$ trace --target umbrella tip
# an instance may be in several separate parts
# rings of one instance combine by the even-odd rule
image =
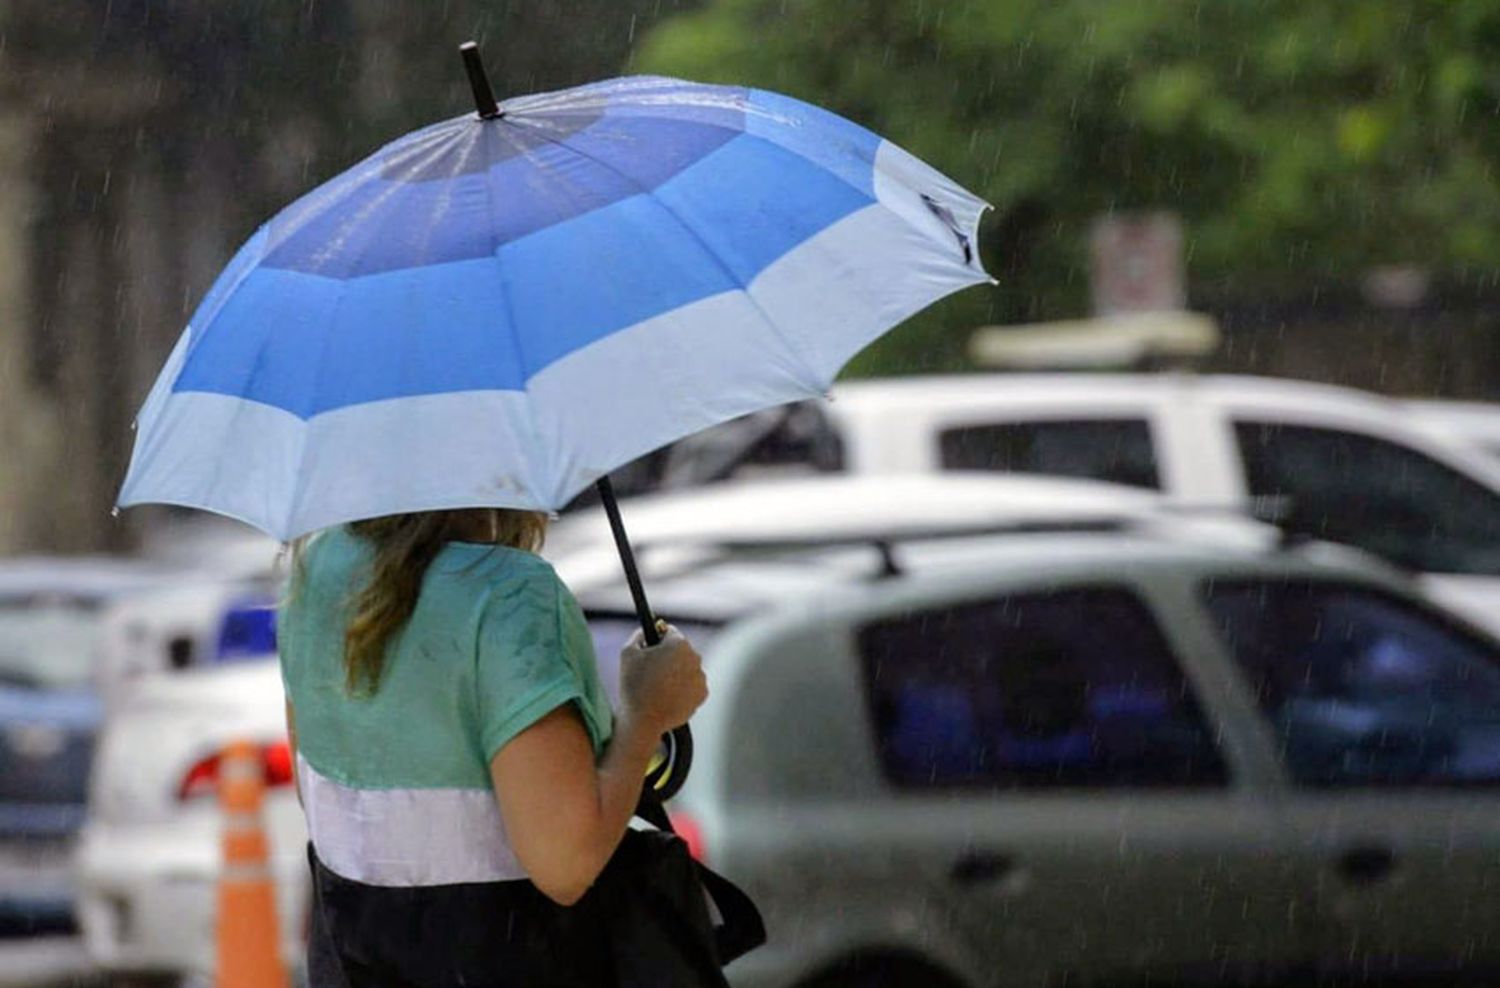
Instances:
[[[503,115],[499,109],[483,65],[477,43],[472,40],[460,44],[459,49],[471,86],[478,115],[483,119],[496,119]]]

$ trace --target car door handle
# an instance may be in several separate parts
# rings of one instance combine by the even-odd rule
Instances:
[[[950,877],[953,882],[960,885],[974,885],[1001,880],[1014,871],[1016,864],[1014,857],[1002,852],[979,851],[966,853],[956,860],[950,871]]]
[[[1355,885],[1370,885],[1386,879],[1395,868],[1397,861],[1395,854],[1389,847],[1377,845],[1369,845],[1349,848],[1339,857],[1338,864],[1339,874],[1349,883]]]

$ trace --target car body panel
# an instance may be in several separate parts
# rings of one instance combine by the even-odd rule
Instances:
[[[1438,400],[1406,400],[1403,405],[1431,428],[1444,432],[1500,462],[1500,404],[1489,402],[1473,402]]]
[[[79,920],[87,952],[92,962],[104,971],[211,975],[215,964],[217,904],[222,823],[212,801],[170,820],[135,824],[92,824],[85,828],[75,862],[79,877]],[[299,960],[305,945],[309,888],[305,827],[296,799],[268,799],[265,815],[283,956],[289,963]]]

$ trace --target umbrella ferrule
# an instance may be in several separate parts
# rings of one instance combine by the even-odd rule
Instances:
[[[479,117],[483,119],[498,119],[504,115],[498,106],[482,62],[476,41],[468,41],[460,46],[460,51],[470,83]]]

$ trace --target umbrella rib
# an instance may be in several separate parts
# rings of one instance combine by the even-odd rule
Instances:
[[[319,413],[315,412],[306,418],[297,459],[297,467],[293,475],[297,480],[294,494],[287,514],[285,528],[290,531],[292,521],[300,512],[308,488],[303,478],[310,442],[309,434],[314,420]],[[315,378],[313,393],[318,393],[317,382],[321,380],[327,369],[327,358],[332,339],[337,329],[339,316],[349,293],[350,278],[339,278],[340,292],[328,322],[328,331],[320,335],[318,357],[314,370]],[[365,206],[365,215],[396,194],[399,183],[392,183],[392,188]],[[369,239],[359,248],[352,259],[355,263],[351,267],[355,269],[375,243],[375,239]]]
[[[393,141],[365,157],[324,185],[295,201],[272,218],[271,222],[293,213],[299,228],[343,206],[351,193],[375,176],[383,179],[383,172],[392,165],[391,159],[398,156],[402,164],[409,165],[429,163],[443,154],[457,129],[446,131],[440,129],[459,122],[462,117],[435,125],[421,133],[421,141],[409,140],[413,135]],[[320,202],[310,202],[311,196],[329,185],[338,184],[337,194],[326,197]],[[268,244],[268,252],[280,244]]]
[[[765,323],[802,366],[805,378],[804,385],[808,385],[812,394],[822,394],[825,389],[807,358],[769,315],[750,291],[694,228],[669,205],[635,179],[609,164],[569,144],[566,140],[541,134],[542,138],[618,176],[661,207],[703,250],[720,268],[732,284],[736,285]]]
[[[310,444],[309,432],[318,413],[313,413],[305,420],[297,460],[297,467],[293,474],[296,484],[283,529],[289,530],[302,508],[308,489],[303,477]],[[327,357],[338,319],[349,293],[349,278],[339,278],[340,292],[328,322],[329,331],[320,335],[318,356],[316,364],[314,394],[320,390],[315,383],[327,372]],[[366,216],[396,194],[403,183],[393,181],[389,190],[366,205],[363,211]],[[357,269],[366,254],[376,243],[372,238],[363,244],[352,259],[352,268]],[[444,152],[445,147],[432,147],[426,160],[432,160]],[[366,160],[373,164],[374,157]]]
[[[499,244],[491,226],[491,255],[495,263],[500,281],[500,293],[504,307],[509,339],[521,377],[525,416],[532,440],[527,449],[526,462],[520,465],[526,472],[526,486],[534,493],[539,489],[536,483],[537,465],[533,460],[534,452],[542,448],[540,441],[541,435],[531,398],[529,372],[516,322],[505,273],[506,268],[501,255],[503,244]],[[487,179],[483,184],[491,218],[497,216],[492,183]],[[522,156],[529,156],[530,151],[523,149]],[[502,117],[498,122],[502,127],[506,122]],[[553,492],[549,489],[547,493],[550,502]],[[491,122],[486,121],[482,126],[494,126]]]

